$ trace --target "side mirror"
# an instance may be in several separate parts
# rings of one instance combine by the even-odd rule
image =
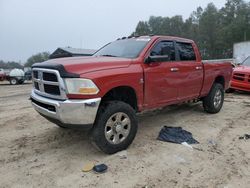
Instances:
[[[145,59],[145,63],[148,64],[156,62],[161,62],[170,61],[171,60],[169,56],[167,55],[163,55],[165,56],[149,56],[149,57]]]

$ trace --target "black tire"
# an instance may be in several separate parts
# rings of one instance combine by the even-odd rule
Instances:
[[[203,106],[205,111],[212,114],[218,113],[221,109],[223,105],[224,101],[224,89],[222,85],[218,83],[214,83],[209,93],[205,98],[204,96],[203,102]],[[220,101],[219,98],[219,94],[220,96]]]
[[[91,138],[95,145],[99,148],[104,152],[108,154],[113,154],[120,151],[127,149],[134,139],[136,135],[137,131],[137,123],[136,114],[133,108],[129,105],[123,102],[117,101],[112,101],[101,105],[98,111],[96,120],[91,132]],[[122,125],[122,123],[126,118],[127,125]],[[110,135],[114,134],[111,136],[110,137],[106,135],[108,131],[111,131]],[[111,143],[118,139],[120,143]],[[111,126],[107,123],[111,121],[116,125],[111,124]],[[120,121],[117,120],[118,114],[119,116]],[[120,122],[120,125],[117,125],[117,121]],[[118,126],[120,130],[117,131]],[[125,116],[121,118],[120,116]],[[123,134],[125,135],[123,139]],[[124,131],[125,133],[121,132]]]
[[[18,84],[18,80],[15,78],[10,78],[10,84],[13,85],[17,85]]]

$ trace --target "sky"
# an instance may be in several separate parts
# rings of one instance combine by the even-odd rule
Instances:
[[[58,47],[66,47],[68,46],[76,48],[97,49],[109,42],[121,37],[130,35],[135,29],[138,22],[142,20],[147,21],[151,15],[156,16],[171,17],[177,15],[182,15],[184,19],[188,18],[191,13],[199,6],[204,8],[209,2],[213,2],[218,9],[225,5],[226,0],[135,0],[46,0],[0,0],[0,60],[9,61],[17,61],[23,63],[32,55],[45,51],[52,52]]]

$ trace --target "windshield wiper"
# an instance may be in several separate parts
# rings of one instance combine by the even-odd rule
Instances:
[[[118,57],[118,56],[107,54],[102,55],[100,56],[111,57]]]

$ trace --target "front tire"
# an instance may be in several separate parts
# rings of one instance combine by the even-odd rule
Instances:
[[[99,148],[104,152],[108,154],[113,154],[119,151],[125,150],[131,144],[134,139],[137,132],[137,124],[136,115],[134,109],[129,105],[123,102],[117,101],[114,101],[103,104],[98,111],[96,121],[92,130],[92,139],[95,144]]]
[[[221,109],[223,105],[224,101],[224,89],[222,85],[218,83],[214,83],[209,93],[203,100],[203,106],[205,111],[212,114],[218,113]]]

